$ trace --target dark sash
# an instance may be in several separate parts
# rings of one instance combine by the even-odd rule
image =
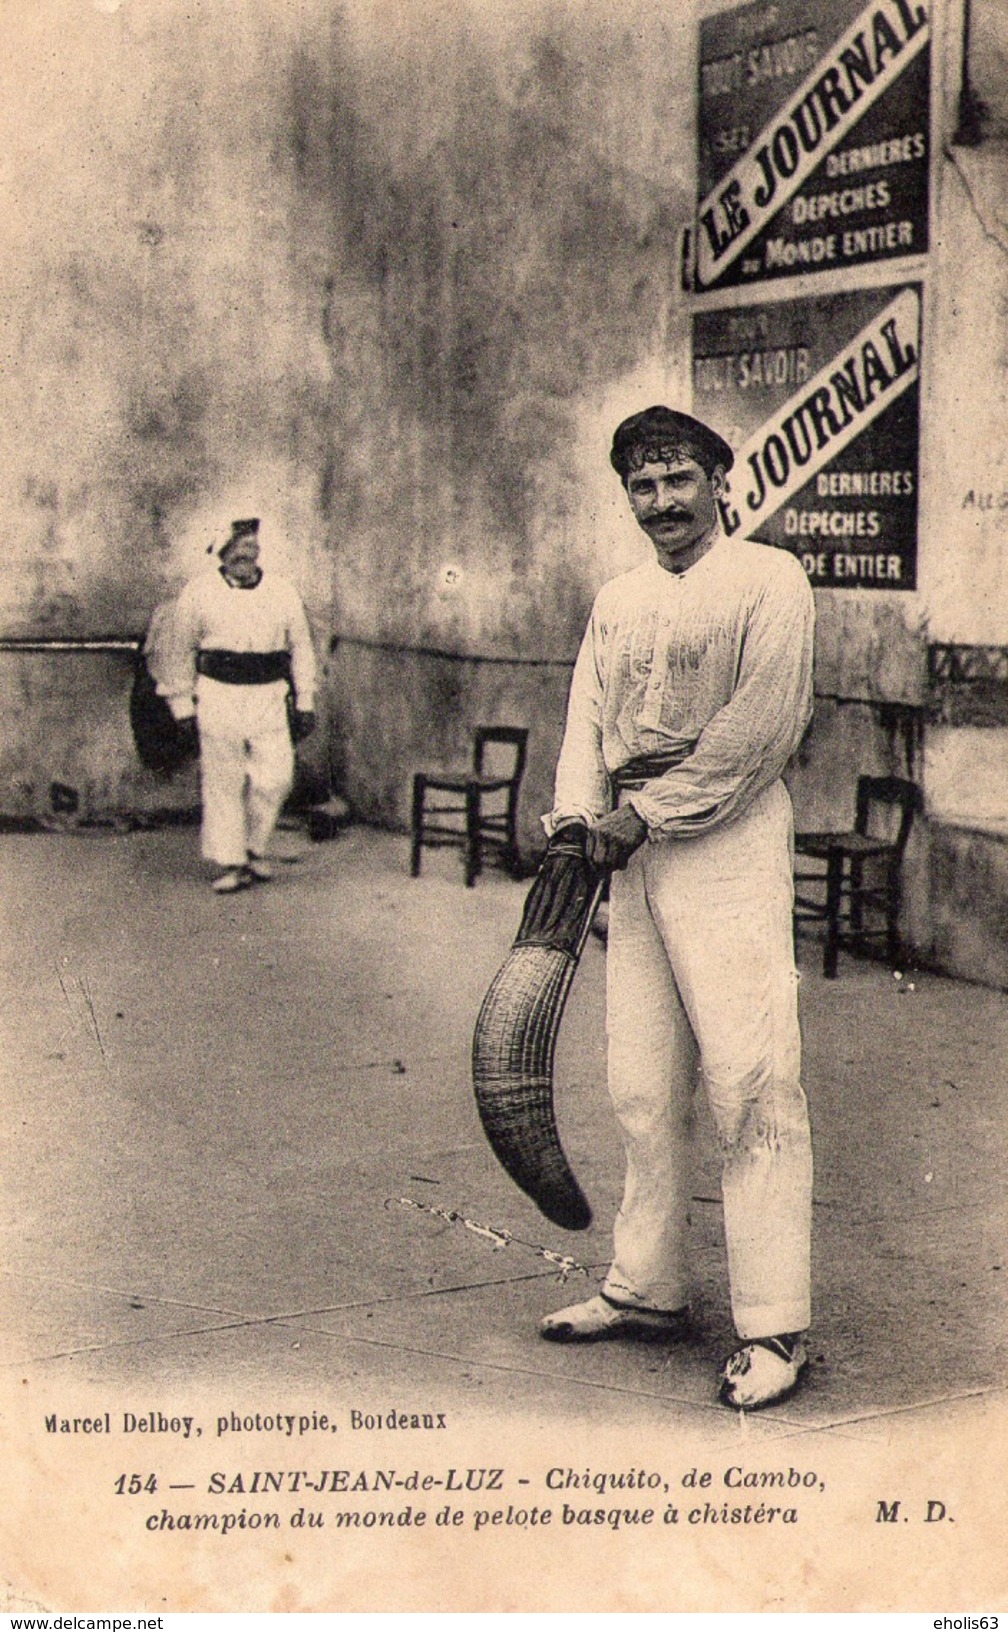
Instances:
[[[614,791],[639,790],[647,782],[662,775],[684,762],[694,750],[695,742],[677,750],[638,756],[628,761],[612,773],[611,780]]]
[[[282,680],[291,681],[291,655],[286,651],[254,652],[237,652],[219,649],[205,649],[198,652],[196,664],[197,672],[219,682],[235,685],[260,685]]]

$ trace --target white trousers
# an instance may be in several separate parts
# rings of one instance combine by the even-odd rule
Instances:
[[[787,789],[778,780],[735,821],[698,838],[647,841],[612,880],[608,940],[607,1009],[609,1088],[625,1144],[627,1167],[624,1195],[614,1228],[614,1255],[604,1288],[614,1298],[664,1309],[679,1308],[689,1300],[687,1245],[690,1180],[691,1107],[698,1069],[715,1122],[722,1160],[722,1192],[733,1320],[743,1340],[802,1330],[810,1323],[810,1261],[812,1162],[808,1109],[800,1081],[800,1042],[792,922],[792,811]]]
[[[294,760],[286,712],[286,682],[263,685],[228,685],[200,676],[197,687],[197,709],[200,731],[202,809],[202,853],[205,859],[222,867],[243,866],[250,851],[260,856],[266,851],[282,807],[293,782]]]

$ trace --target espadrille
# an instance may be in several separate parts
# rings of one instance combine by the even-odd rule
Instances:
[[[252,876],[246,867],[230,867],[213,880],[210,887],[217,894],[229,894],[248,888],[252,883]]]
[[[791,1394],[797,1385],[802,1372],[808,1364],[808,1355],[800,1334],[786,1334],[751,1340],[735,1351],[725,1363],[722,1372],[719,1396],[723,1404],[742,1410],[755,1410],[779,1402]]]
[[[624,1338],[648,1342],[675,1342],[687,1337],[689,1330],[689,1309],[685,1307],[670,1311],[653,1309],[645,1306],[621,1304],[602,1293],[585,1301],[565,1308],[545,1317],[540,1324],[540,1335],[546,1340],[561,1343],[575,1343]]]

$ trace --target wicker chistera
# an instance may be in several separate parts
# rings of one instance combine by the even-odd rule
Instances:
[[[553,1064],[556,1039],[570,986],[604,889],[605,875],[585,860],[585,826],[569,823],[554,836],[529,894],[516,940],[487,992],[476,1023],[472,1054],[473,1082],[479,1114],[492,1149],[508,1174],[551,1222],[569,1230],[585,1229],[591,1221],[591,1210],[562,1150],[555,1119],[553,1087]]]

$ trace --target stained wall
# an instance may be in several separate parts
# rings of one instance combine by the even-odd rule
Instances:
[[[679,259],[693,191],[695,35],[692,11],[653,0],[516,0],[504,8],[473,0],[395,7],[386,0],[203,0],[46,0],[0,12],[5,91],[0,108],[2,500],[7,554],[0,592],[0,674],[9,701],[0,721],[0,814],[44,808],[53,779],[77,787],[90,814],[194,800],[193,777],[163,786],[138,769],[126,725],[129,654],[10,650],[12,642],[136,635],[238,512],[263,515],[266,558],[292,574],[306,598],[325,668],[325,727],[308,754],[313,775],[335,774],[361,816],[404,826],[411,770],[427,758],[461,757],[479,720],[528,723],[533,747],[521,817],[523,844],[534,850],[558,744],[568,670],[597,584],[645,552],[606,460],[612,424],[648,400],[688,400],[690,332]],[[1008,376],[1000,60],[1005,36],[995,0],[974,0],[971,69],[987,112],[959,142],[961,5],[937,4],[935,230],[927,279],[919,592],[820,591],[816,722],[792,778],[800,818],[814,825],[848,813],[857,768],[906,769],[925,782],[931,823],[995,830],[1008,821],[1005,731],[971,737],[929,713],[928,648],[935,640],[1006,644],[1003,412]],[[924,842],[907,912],[917,945],[957,965]],[[985,969],[1008,963],[995,935]]]
[[[305,594],[323,658],[333,633],[523,659],[571,656],[596,581],[640,553],[604,465],[612,417],[646,396],[683,389],[685,354],[675,278],[689,167],[689,20],[646,0],[618,10],[594,4],[495,8],[472,3],[415,7],[164,0],[45,0],[36,8],[6,8],[0,26],[11,91],[3,110],[5,235],[0,266],[5,361],[0,408],[6,443],[0,486],[8,545],[0,624],[9,639],[138,634],[156,603],[177,588],[235,513],[261,513],[266,558],[290,571]],[[0,726],[0,802],[9,811],[41,798],[52,776],[80,785],[97,804],[151,796],[121,726],[128,663],[84,654],[25,657],[0,653],[14,705]],[[353,789],[365,814],[385,814],[397,801],[369,784]],[[54,726],[51,700],[70,686],[79,704],[65,731]],[[361,726],[375,761],[388,697]],[[339,726],[349,706],[337,663],[328,700]],[[408,760],[427,736],[426,722],[401,749]]]

